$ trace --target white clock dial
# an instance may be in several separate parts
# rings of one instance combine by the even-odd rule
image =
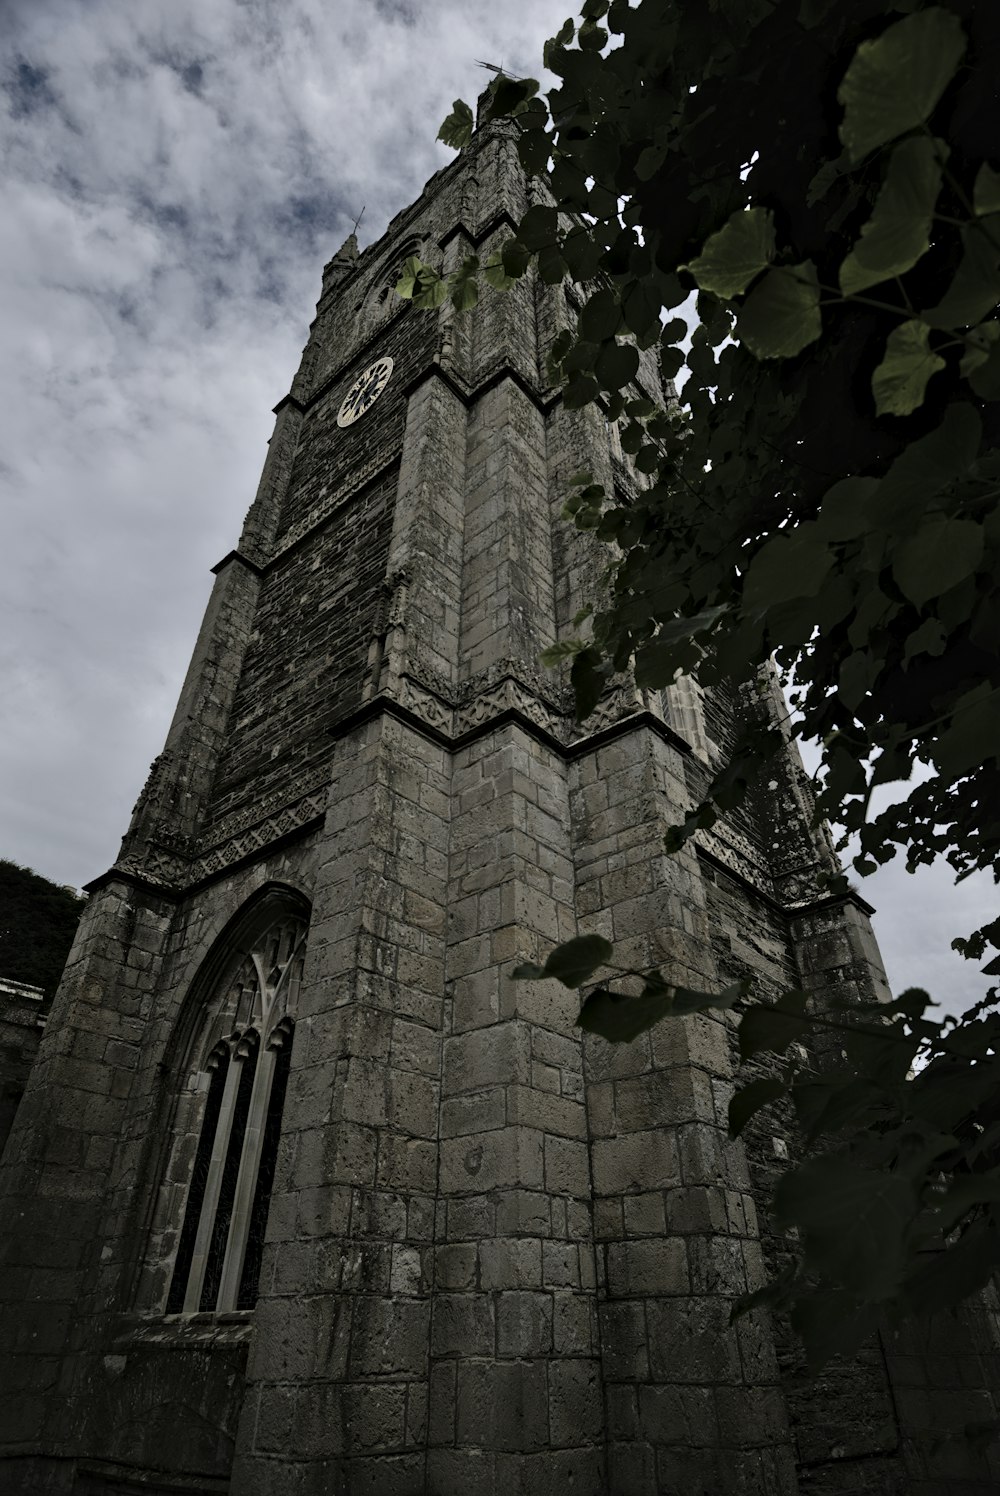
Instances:
[[[373,405],[386,387],[393,368],[393,360],[389,357],[382,357],[363,371],[353,384],[344,399],[337,417],[337,426],[344,427],[351,425]]]

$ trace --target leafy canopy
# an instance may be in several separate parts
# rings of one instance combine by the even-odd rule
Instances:
[[[43,988],[47,1000],[54,996],[86,900],[70,889],[56,884],[27,868],[8,860],[0,860],[0,977]]]
[[[533,80],[499,79],[487,115],[515,118],[524,168],[548,175],[552,202],[531,207],[484,277],[499,289],[533,268],[544,282],[575,281],[586,295],[576,330],[556,338],[550,365],[570,409],[600,399],[650,486],[627,504],[580,474],[566,513],[610,544],[607,601],[584,636],[561,641],[548,660],[570,660],[580,719],[595,706],[610,671],[632,667],[640,684],[660,688],[694,667],[705,685],[727,681],[752,690],[772,658],[792,689],[793,733],[822,744],[815,812],[859,838],[862,875],[904,851],[909,869],[945,856],[957,876],[997,865],[1000,848],[1000,452],[1000,185],[994,27],[974,0],[924,5],[910,0],[586,0],[578,25],[568,20],[543,54],[558,83],[543,101]],[[804,992],[743,1011],[738,1030],[749,1077],[730,1110],[734,1134],[777,1097],[790,1097],[807,1138],[822,1150],[783,1178],[776,1204],[779,1220],[800,1230],[797,1268],[758,1296],[789,1308],[814,1362],[861,1342],[880,1314],[926,1313],[972,1293],[999,1262],[997,1015],[984,1009],[954,1028],[926,1018],[927,995],[911,992],[878,1013],[818,1013]],[[683,993],[657,973],[619,973],[586,998],[579,1022],[615,1041],[696,1007],[729,1007],[742,995]],[[749,723],[745,739],[667,844],[675,848],[735,804],[783,743],[765,721]],[[481,267],[469,260],[448,280],[414,263],[399,289],[422,304],[474,302]],[[612,958],[592,936],[553,951],[541,973],[582,986]],[[656,348],[665,381],[687,367],[682,406],[659,407],[634,388],[639,349]],[[790,1042],[824,1028],[848,1035],[820,1068],[786,1058]],[[1000,946],[1000,918],[957,945],[975,959]],[[441,137],[460,149],[472,135],[472,110],[458,104]],[[669,315],[694,290],[700,323],[685,355],[683,320]],[[909,794],[874,816],[873,788],[910,781]],[[760,1054],[772,1056],[771,1073],[752,1075]]]

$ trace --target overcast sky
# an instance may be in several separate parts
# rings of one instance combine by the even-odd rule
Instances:
[[[276,402],[289,388],[318,295],[321,270],[364,205],[361,244],[370,242],[452,154],[433,139],[455,96],[472,101],[487,81],[478,59],[537,74],[542,43],[573,8],[561,0],[111,0],[3,0],[0,68],[0,324],[0,555],[3,572],[0,627],[0,853],[58,882],[79,885],[109,867],[150,762],[161,747],[209,591],[209,568],[234,544],[259,476]],[[950,938],[994,915],[993,888],[984,881],[954,893],[945,868],[912,880],[891,865],[862,888],[881,911],[877,926],[892,983],[952,991],[951,1007],[975,1000],[985,985],[974,969],[946,952]]]

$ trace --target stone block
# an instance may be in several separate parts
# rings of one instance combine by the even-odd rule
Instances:
[[[393,1021],[391,1047],[389,1058],[390,1063],[396,1070],[412,1070],[437,1078],[440,1064],[440,1038],[434,1030],[409,1021],[398,1018]]]
[[[593,1295],[570,1290],[556,1290],[551,1295],[553,1307],[553,1341],[555,1352],[559,1355],[589,1355],[594,1353],[597,1347],[596,1304]]]
[[[429,1384],[428,1424],[428,1441],[431,1446],[453,1444],[455,1429],[457,1370],[455,1362],[443,1361],[431,1366]]]
[[[524,1026],[515,1021],[472,1030],[445,1039],[443,1093],[447,1098],[465,1092],[486,1089],[498,1085],[527,1084],[530,1079],[530,1033]]]
[[[542,1246],[542,1260],[543,1284],[547,1287],[578,1287],[580,1282],[580,1253],[576,1244],[562,1241],[543,1241]]]
[[[440,1147],[440,1184],[442,1191],[449,1194],[476,1193],[506,1187],[523,1187],[538,1189],[543,1187],[542,1134],[521,1127],[503,1129],[466,1137],[442,1140]]]
[[[390,1290],[395,1295],[412,1296],[421,1292],[423,1286],[421,1255],[417,1248],[397,1243],[392,1246],[391,1257]]]
[[[545,1187],[552,1194],[572,1195],[582,1199],[589,1199],[591,1194],[590,1161],[586,1143],[572,1141],[546,1134],[544,1145],[545,1167]]]
[[[478,1259],[478,1251],[476,1242],[445,1244],[434,1249],[434,1278],[436,1287],[453,1290],[475,1287]]]
[[[437,1148],[433,1142],[383,1131],[379,1136],[376,1181],[380,1187],[392,1190],[415,1191],[429,1195],[434,1193],[437,1183]]]
[[[499,1293],[497,1301],[497,1351],[500,1356],[527,1358],[550,1355],[552,1348],[553,1333],[552,1326],[553,1316],[551,1295],[543,1292],[508,1291]],[[465,1354],[477,1354],[469,1348]]]
[[[495,1024],[500,1015],[499,984],[499,971],[496,965],[490,965],[483,969],[455,979],[453,983],[453,1028],[456,1033]],[[498,957],[493,951],[494,961]]]
[[[666,1234],[666,1213],[664,1195],[659,1192],[649,1194],[626,1196],[623,1202],[626,1234],[631,1237],[654,1235],[661,1236]]]
[[[459,1363],[458,1378],[456,1437],[459,1444],[469,1444],[485,1450],[525,1452],[548,1445],[548,1404],[545,1361],[489,1362],[463,1361]]]
[[[645,1304],[631,1302],[618,1304],[610,1303],[598,1304],[603,1362],[607,1382],[648,1380],[650,1368],[650,1350],[647,1333]]]
[[[507,1089],[507,1120],[511,1125],[520,1124],[538,1129],[557,1138],[582,1139],[586,1137],[586,1114],[581,1102],[526,1086],[511,1085]],[[556,1155],[560,1152],[556,1149],[553,1155],[553,1167],[557,1167]],[[579,1193],[566,1187],[562,1192]],[[555,1188],[547,1180],[547,1189]],[[589,1193],[589,1180],[584,1192]],[[547,1151],[550,1139],[546,1139]],[[582,1153],[586,1156],[585,1145]],[[546,1160],[548,1168],[548,1150]]]
[[[720,1438],[715,1399],[717,1394],[729,1390],[686,1386],[654,1386],[638,1388],[639,1423],[643,1437],[657,1445],[681,1445],[687,1447],[717,1447]]]
[[[729,1304],[722,1300],[681,1298],[677,1299],[650,1299],[646,1309],[649,1332],[650,1360],[653,1380],[669,1384],[740,1383],[743,1379],[737,1326],[730,1326],[728,1316]],[[748,1375],[747,1380],[758,1380]]]
[[[655,1458],[652,1447],[642,1442],[631,1441],[618,1443],[609,1443],[607,1450],[608,1468],[608,1496],[659,1496],[660,1490],[682,1493],[686,1496],[694,1496],[685,1485],[658,1487],[657,1482]],[[709,1492],[699,1492],[697,1496],[709,1496]]]
[[[638,1240],[609,1244],[605,1249],[607,1256],[607,1283],[609,1296],[616,1298],[687,1294],[690,1290],[687,1257],[683,1240]]]
[[[540,1191],[514,1190],[496,1193],[496,1236],[549,1236],[552,1230],[551,1219],[552,1204],[548,1195]]]
[[[549,1366],[550,1436],[554,1447],[567,1447],[603,1442],[604,1429],[603,1402],[599,1361],[592,1359],[552,1361]]]
[[[481,1293],[450,1293],[440,1292],[435,1295],[431,1323],[431,1351],[434,1356],[461,1357],[487,1357],[492,1355],[495,1343],[494,1306],[491,1296]]]
[[[355,1303],[350,1345],[350,1371],[354,1377],[388,1376],[392,1374],[414,1376],[425,1374],[430,1320],[430,1302],[424,1301],[362,1296]]]
[[[497,1456],[497,1492],[509,1496],[577,1496],[605,1496],[607,1488],[602,1447],[595,1445],[578,1449],[553,1449],[530,1455],[501,1454]]]
[[[488,1090],[467,1093],[444,1100],[440,1113],[440,1136],[445,1137],[457,1137],[504,1127],[508,1119],[504,1089],[498,1086]]]
[[[638,1193],[668,1187],[679,1182],[680,1174],[677,1145],[672,1133],[653,1129],[612,1138],[595,1140],[592,1145],[592,1166],[595,1192],[607,1195]]]
[[[494,1235],[495,1204],[490,1196],[473,1196],[448,1200],[446,1204],[447,1214],[447,1237],[451,1240],[469,1239]]]
[[[541,1265],[541,1240],[528,1238],[499,1238],[482,1242],[479,1247],[480,1285],[485,1290],[541,1287],[542,1280]]]
[[[433,1448],[428,1453],[426,1471],[427,1484],[425,1490],[434,1492],[434,1496],[495,1496],[509,1496],[505,1485],[498,1491],[495,1481],[496,1454],[491,1450],[476,1448],[451,1449]]]

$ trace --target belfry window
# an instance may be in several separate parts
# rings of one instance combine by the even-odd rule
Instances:
[[[166,1305],[166,1313],[221,1312],[253,1308],[257,1296],[266,1222],[277,1157],[307,927],[303,918],[287,915],[270,924],[230,966],[209,1008],[210,1021],[188,1089],[193,1101],[191,1131],[179,1140],[175,1153],[183,1154],[196,1137]]]

